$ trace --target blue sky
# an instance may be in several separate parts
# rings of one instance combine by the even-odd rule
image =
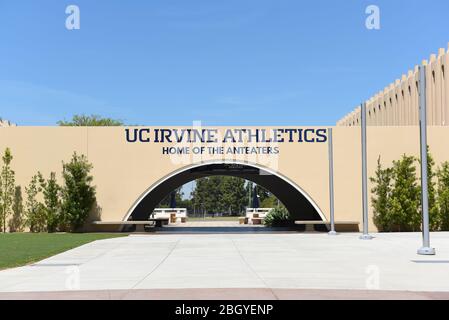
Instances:
[[[0,116],[22,125],[52,125],[61,119],[69,119],[74,113],[97,114],[121,119],[130,124],[155,125],[189,125],[198,119],[205,125],[332,125],[364,99],[368,98],[449,42],[449,2],[445,0],[369,0],[318,0],[310,1],[288,0],[154,0],[150,1],[94,0],[26,0],[0,0]],[[81,30],[68,31],[65,27],[65,7],[70,4],[77,4],[81,11]],[[381,8],[381,31],[365,29],[365,8],[372,3]]]

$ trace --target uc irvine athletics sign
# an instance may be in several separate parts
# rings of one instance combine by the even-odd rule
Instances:
[[[220,131],[212,128],[204,129],[185,128],[167,129],[134,128],[136,129],[125,129],[126,137],[126,141],[132,143],[138,142],[143,143],[147,143],[151,142],[158,143],[282,143],[286,142],[291,143],[325,143],[327,140],[327,129],[237,129],[237,128],[225,130],[222,137]]]
[[[136,128],[132,129],[128,128],[124,130],[127,143],[139,143],[176,144],[176,146],[162,147],[162,154],[167,155],[202,155],[206,154],[213,155],[277,155],[280,153],[279,144],[286,143],[303,143],[307,144],[316,143],[325,143],[327,140],[327,130],[311,128],[301,129],[297,128],[277,129],[255,128],[229,128],[225,129],[207,128],[173,128],[169,129],[163,128]]]

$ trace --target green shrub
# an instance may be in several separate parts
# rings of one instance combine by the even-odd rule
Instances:
[[[277,206],[277,207],[270,211],[267,215],[264,220],[264,224],[269,227],[277,227],[290,225],[292,222],[292,218],[289,212],[285,207],[281,206]]]
[[[9,148],[5,149],[3,157],[2,156],[3,164],[0,174],[0,203],[1,225],[1,229],[5,234],[7,230],[7,221],[12,212],[12,207],[14,198],[15,186],[15,172],[11,168],[11,164],[13,157]]]
[[[13,213],[11,218],[9,221],[9,229],[11,233],[18,232],[23,232],[25,223],[24,210],[23,200],[22,189],[20,186],[16,186],[15,189],[12,211]]]
[[[43,182],[42,185],[46,215],[47,230],[49,233],[56,232],[58,227],[61,223],[61,213],[60,192],[61,188],[56,181],[56,173],[52,172],[49,179]]]
[[[93,167],[84,155],[80,155],[74,153],[70,162],[68,163],[63,163],[63,175],[64,185],[62,189],[62,196],[63,228],[67,228],[71,231],[75,231],[84,225],[85,222],[96,201],[96,193],[94,185],[92,187],[93,177],[89,174]]]
[[[437,175],[434,169],[435,165],[435,162],[431,153],[429,147],[427,147],[427,152],[428,162],[427,166],[428,182],[428,193],[429,215],[429,223],[430,231],[439,231],[441,228],[441,221],[439,216],[439,212],[437,194],[437,185],[436,181]],[[421,205],[421,184],[419,187],[420,192],[419,197],[420,203]],[[421,208],[419,209],[420,219],[420,224],[421,222]]]
[[[391,201],[390,210],[392,231],[403,231],[407,232],[412,231],[419,231],[421,228],[421,222],[422,222],[420,210],[420,187],[419,187],[416,175],[416,160],[414,157],[403,155],[402,159],[393,162],[393,167],[394,185],[391,192]]]
[[[275,208],[277,205],[278,207],[279,200],[272,194],[267,197],[261,202],[261,207],[264,208]]]
[[[26,224],[30,229],[31,232],[37,232],[35,233],[45,232],[47,228],[45,209],[45,206],[38,200],[38,196],[42,191],[42,185],[44,180],[42,175],[39,171],[37,174],[33,176],[29,184],[25,189],[26,199],[25,206]]]
[[[437,201],[439,209],[439,218],[441,226],[441,231],[449,231],[449,162],[444,162],[438,172],[438,199]]]
[[[420,231],[422,223],[421,196],[421,188],[417,174],[417,159],[404,155],[399,161],[393,161],[393,167],[384,169],[381,165],[380,157],[375,175],[371,180],[374,186],[372,190],[372,203],[374,214],[374,221],[379,230],[384,232],[405,231]],[[449,228],[449,219],[448,215],[449,207],[449,164],[443,164],[441,169],[439,169],[437,175],[434,171],[435,162],[428,148],[428,164],[427,168],[428,178],[428,190],[430,221],[430,227],[431,231],[435,231],[444,230]],[[438,176],[438,186],[435,180]]]
[[[375,175],[371,180],[374,186],[372,190],[373,195],[372,199],[372,203],[374,214],[374,222],[379,230],[384,232],[407,231],[419,231],[421,226],[420,201],[420,189],[416,175],[416,158],[404,155],[397,161],[393,161],[393,167],[384,169],[381,164],[379,157],[377,169]]]
[[[379,157],[376,171],[375,176],[370,179],[374,186],[371,191],[373,195],[371,199],[373,208],[374,217],[373,219],[375,224],[380,231],[384,231],[391,230],[391,217],[389,216],[391,203],[390,202],[391,193],[392,185],[392,169],[388,168],[384,169],[381,164],[381,158]]]

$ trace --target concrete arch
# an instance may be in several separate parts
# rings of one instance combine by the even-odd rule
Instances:
[[[288,178],[281,174],[271,169],[254,163],[234,161],[218,160],[193,164],[177,170],[159,180],[148,188],[137,200],[128,211],[123,220],[124,221],[132,220],[137,221],[146,220],[159,202],[173,190],[189,182],[202,177],[206,177],[216,175],[240,177],[258,184],[270,191],[277,197],[298,220],[318,220],[327,221],[323,212],[316,202],[300,187]],[[300,208],[302,212],[296,212]]]

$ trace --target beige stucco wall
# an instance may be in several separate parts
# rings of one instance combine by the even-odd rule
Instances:
[[[220,156],[212,158],[179,158],[161,154],[161,148],[172,144],[140,143],[127,143],[125,137],[125,128],[70,128],[48,127],[12,127],[0,129],[0,150],[10,147],[14,156],[13,167],[16,173],[16,183],[24,188],[39,169],[46,177],[54,170],[60,179],[63,161],[69,161],[73,151],[84,154],[94,166],[93,172],[94,182],[97,187],[97,196],[98,204],[102,209],[101,220],[106,221],[114,221],[123,220],[132,206],[147,189],[174,172],[197,163],[215,161],[235,161],[235,156]],[[328,167],[327,143],[291,143],[285,142],[277,145],[280,149],[279,156],[263,157],[240,157],[237,161],[257,164],[286,177],[303,190],[312,199],[328,219],[329,215]],[[361,182],[360,127],[335,127],[334,132],[335,204],[337,220],[361,221]],[[419,127],[368,127],[368,172],[371,177],[376,170],[377,158],[381,155],[383,163],[390,165],[393,160],[399,159],[403,153],[419,156]],[[437,163],[449,160],[449,150],[446,145],[449,134],[449,127],[429,127],[429,144]],[[254,143],[246,146],[269,146]],[[375,230],[374,225],[370,222],[371,231]],[[219,128],[220,132],[228,128]]]
[[[348,219],[361,221],[362,196],[361,187],[360,127],[338,127],[334,129],[335,175],[335,191],[336,213],[337,219],[344,220]],[[420,153],[419,138],[419,127],[367,127],[368,141],[367,140],[368,163],[368,177],[374,176],[379,155],[384,166],[391,166],[393,161],[399,159],[403,154],[412,155],[418,158]],[[438,166],[445,161],[449,161],[449,150],[446,146],[446,141],[449,136],[449,127],[428,127],[428,144]],[[377,231],[372,222],[372,218],[373,214],[371,206],[371,199],[369,199],[370,217],[370,230]],[[369,181],[368,189],[371,190],[373,186]],[[419,178],[419,168],[417,168]]]

